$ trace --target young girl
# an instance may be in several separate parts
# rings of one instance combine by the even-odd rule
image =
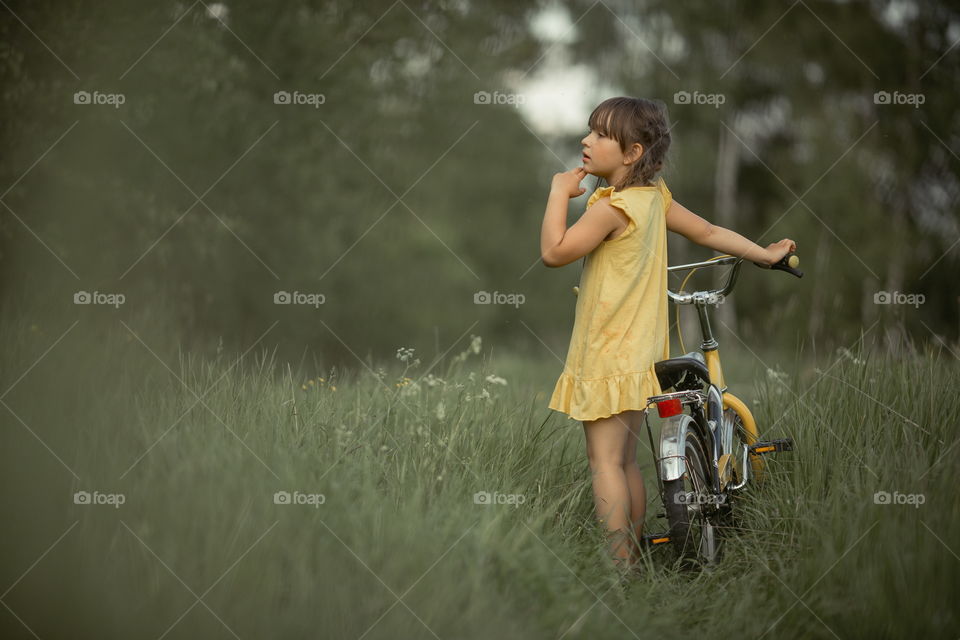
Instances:
[[[564,368],[548,405],[583,423],[597,516],[611,534],[611,553],[617,566],[628,568],[638,555],[646,504],[644,483],[637,461],[637,441],[647,397],[662,393],[653,363],[669,358],[666,235],[667,229],[703,246],[761,264],[772,265],[797,246],[788,238],[763,248],[731,230],[713,225],[674,201],[663,179],[657,177],[671,142],[665,105],[641,98],[621,97],[606,99],[590,114],[588,135],[583,138],[583,166],[554,175],[541,231],[541,254],[545,266],[560,267],[587,256],[580,281],[573,331]],[[586,193],[579,183],[588,173],[603,179],[611,186],[599,188],[589,197],[584,214],[568,230],[566,226],[568,200]]]

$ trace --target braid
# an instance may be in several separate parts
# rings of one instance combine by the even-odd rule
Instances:
[[[666,153],[671,141],[669,130],[662,119],[658,118],[651,121],[646,129],[648,136],[642,155],[635,173],[638,180],[644,185],[651,184],[658,173],[662,170]]]

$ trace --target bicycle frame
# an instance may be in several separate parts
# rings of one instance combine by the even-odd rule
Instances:
[[[730,256],[689,264],[668,267],[669,272],[692,270],[700,268],[734,264],[724,288],[716,291],[697,291],[689,293],[676,293],[668,289],[668,297],[676,304],[693,304],[697,309],[702,335],[701,348],[710,377],[711,387],[715,387],[721,395],[721,409],[711,411],[708,403],[707,420],[716,420],[718,425],[722,425],[722,411],[729,408],[740,416],[746,436],[746,443],[748,447],[760,439],[755,419],[744,401],[728,391],[723,374],[718,342],[714,336],[706,305],[721,303],[723,299],[735,286],[744,259]],[[719,450],[715,447],[718,457],[716,461],[720,492],[724,489],[730,477],[729,466],[733,451]],[[764,462],[761,457],[753,457],[751,464],[754,475],[758,477],[763,474]],[[704,436],[711,440],[716,440],[708,427]]]

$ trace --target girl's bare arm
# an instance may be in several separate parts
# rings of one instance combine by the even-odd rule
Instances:
[[[666,214],[666,224],[668,229],[685,237],[694,243],[757,263],[769,265],[778,261],[788,252],[796,249],[796,243],[787,238],[764,248],[732,230],[712,224],[673,200]]]
[[[555,174],[553,180],[541,230],[541,257],[544,264],[549,267],[560,267],[575,261],[593,250],[614,230],[627,225],[627,216],[609,204],[609,198],[602,198],[589,207],[575,224],[568,229],[566,225],[568,201],[572,198],[583,194],[586,190],[578,185],[587,174],[583,167],[577,167],[569,171]]]

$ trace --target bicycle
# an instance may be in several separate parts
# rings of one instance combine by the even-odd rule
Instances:
[[[644,534],[642,542],[648,547],[671,544],[684,567],[710,567],[719,560],[722,537],[718,534],[733,521],[732,499],[752,480],[763,481],[765,471],[764,454],[793,450],[793,438],[760,441],[756,422],[745,402],[728,391],[723,375],[717,341],[711,328],[707,307],[720,302],[733,290],[744,258],[722,255],[706,261],[669,267],[670,272],[691,270],[679,288],[700,268],[733,264],[726,282],[720,289],[685,293],[666,291],[676,305],[694,304],[698,312],[702,335],[701,350],[654,363],[662,391],[673,387],[673,391],[649,397],[643,412],[651,447],[655,460],[659,494],[665,511],[657,516],[667,518],[670,530],[662,534]],[[791,252],[776,264],[756,266],[786,271],[799,278],[804,274],[796,269],[800,259]],[[659,447],[655,449],[648,414],[655,405],[662,420]]]

